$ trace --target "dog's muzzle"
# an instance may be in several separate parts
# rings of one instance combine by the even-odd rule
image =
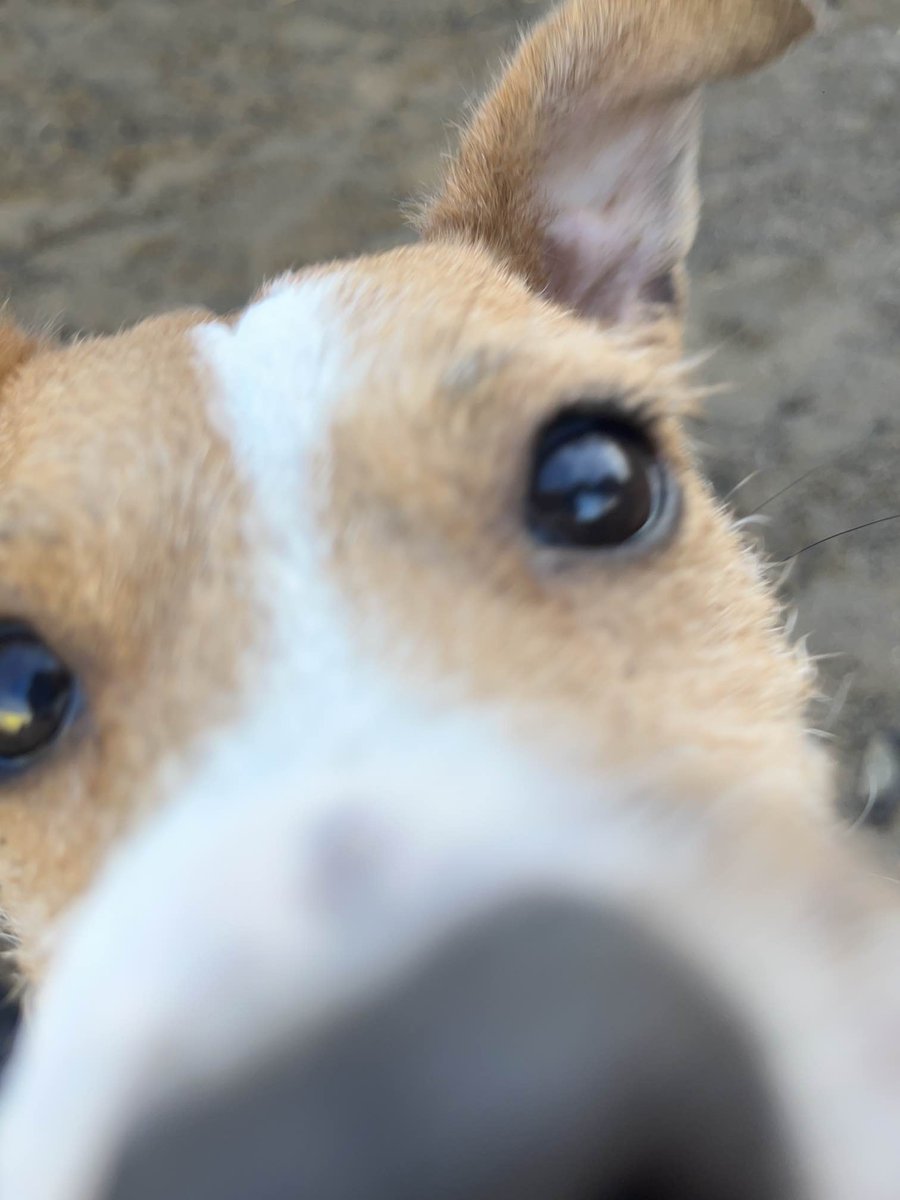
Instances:
[[[610,907],[551,897],[507,902],[445,937],[411,968],[308,1042],[281,1046],[227,1084],[189,1102],[175,1103],[140,1131],[124,1151],[104,1200],[540,1200],[787,1200],[795,1194],[773,1104],[766,1092],[756,1055],[722,1003],[650,937]]]

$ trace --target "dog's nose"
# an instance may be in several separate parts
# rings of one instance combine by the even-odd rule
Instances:
[[[439,1200],[785,1200],[796,1195],[778,1123],[754,1050],[720,1000],[653,941],[616,912],[552,898],[509,905],[447,940],[375,1002],[320,1035],[314,1043],[282,1049],[277,1056],[231,1086],[164,1115],[125,1151],[108,1200]]]

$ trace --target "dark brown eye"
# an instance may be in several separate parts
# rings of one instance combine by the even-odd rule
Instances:
[[[40,753],[50,747],[67,724],[75,706],[76,684],[72,674],[55,653],[33,632],[23,625],[0,624],[0,767],[24,766]]]
[[[675,486],[644,428],[634,418],[605,406],[577,405],[562,412],[541,431],[535,443],[527,503],[528,528],[535,538],[550,545],[584,548],[611,548],[646,539],[648,544],[671,527],[676,513]]]

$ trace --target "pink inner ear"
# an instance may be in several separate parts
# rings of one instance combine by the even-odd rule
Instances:
[[[545,214],[543,245],[548,290],[553,298],[591,319],[614,323],[637,318],[646,304],[670,306],[677,301],[676,273],[693,240],[697,222],[696,171],[699,113],[697,95],[692,95],[608,112],[591,97],[568,111],[547,155],[535,194]]]
[[[606,219],[584,208],[558,215],[545,231],[545,249],[548,289],[552,297],[586,317],[610,323],[622,322],[642,301],[645,283],[655,274],[639,234],[615,216]]]

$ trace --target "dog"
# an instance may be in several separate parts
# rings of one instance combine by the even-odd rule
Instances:
[[[816,675],[802,648],[789,643],[770,571],[701,476],[685,424],[703,394],[682,349],[686,257],[696,232],[700,94],[709,83],[764,67],[812,28],[801,0],[569,0],[535,24],[470,118],[437,193],[420,208],[416,243],[368,258],[311,267],[270,282],[240,313],[190,311],[154,318],[116,335],[61,345],[5,321],[0,332],[0,720],[2,901],[29,1010],[0,1101],[0,1192],[5,1200],[396,1200],[431,1193],[454,1200],[559,1198],[895,1200],[900,1192],[900,918],[896,895],[831,818],[832,768],[805,728]]]

